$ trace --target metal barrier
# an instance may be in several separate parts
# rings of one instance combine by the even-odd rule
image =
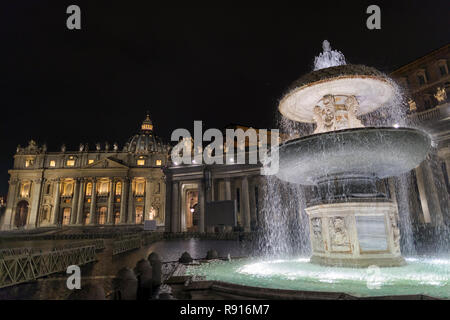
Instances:
[[[142,240],[141,237],[135,237],[128,237],[120,238],[116,240],[113,241],[113,244],[112,255],[116,255],[121,253],[140,248],[142,244]]]
[[[67,244],[63,245],[62,249],[67,249],[79,247],[84,246],[88,246],[93,245],[95,246],[95,250],[97,251],[105,249],[105,246],[104,239],[95,239],[93,240],[75,243]]]
[[[14,285],[35,280],[41,277],[47,276],[54,273],[65,272],[70,265],[76,265],[81,266],[96,261],[96,250],[95,245],[91,245],[73,248],[61,249],[55,249],[50,251],[40,252],[32,252],[15,255],[3,256],[0,260],[0,288]]]

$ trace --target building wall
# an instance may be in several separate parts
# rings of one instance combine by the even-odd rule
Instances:
[[[18,227],[28,229],[39,227],[53,227],[65,224],[74,226],[103,224],[107,225],[143,223],[143,219],[155,218],[160,226],[164,225],[165,199],[165,182],[162,168],[167,162],[167,152],[145,152],[145,153],[121,151],[117,149],[88,151],[81,148],[76,152],[47,152],[45,146],[40,147],[31,141],[27,148],[18,148],[15,156],[13,169],[9,171],[10,177],[6,208],[1,227],[2,230],[10,230]],[[24,204],[28,207],[24,216],[23,212]]]
[[[450,183],[449,179],[450,173],[450,104],[447,96],[450,91],[450,45],[445,46],[394,71],[390,74],[404,88],[409,101],[409,119],[412,124],[429,133],[433,141],[433,147],[426,161],[414,170],[410,190],[410,197],[418,201],[411,201],[418,204],[410,207],[414,215],[413,220],[420,224],[435,226],[446,225],[450,224],[449,205]]]

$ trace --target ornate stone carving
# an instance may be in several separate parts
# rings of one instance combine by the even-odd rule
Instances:
[[[96,150],[98,151],[102,150],[101,149],[100,143],[96,143]]]
[[[115,142],[113,145],[113,150],[117,152],[119,149],[118,144]]]
[[[110,148],[110,146],[108,142],[105,142],[105,151],[108,152]]]
[[[344,217],[333,217],[329,219],[329,232],[331,240],[331,251],[350,251],[350,243],[348,235]]]
[[[434,96],[439,103],[445,102],[447,98],[447,94],[445,88],[443,87],[439,87],[438,86],[437,91],[434,95]]]
[[[79,146],[79,151],[82,152],[84,151],[84,146],[81,142]]]
[[[417,109],[416,103],[413,99],[409,99],[408,102],[410,111],[416,111]]]
[[[64,143],[61,147],[61,152],[64,152],[62,153],[66,152],[66,146]]]
[[[347,112],[348,122],[349,127],[352,128],[364,127],[360,120],[358,119],[357,119],[356,115],[359,111],[359,105],[356,98],[354,96],[350,96],[346,99],[345,104]]]
[[[322,219],[320,218],[313,218],[311,219],[312,233],[313,233],[312,240],[313,249],[317,251],[324,251],[324,247],[322,231]]]
[[[22,148],[19,144],[16,149],[16,153],[29,154],[38,154],[42,152],[44,148],[40,148],[34,140],[30,140],[28,146],[24,148]],[[45,149],[46,151],[46,146]]]
[[[352,128],[364,127],[360,120],[356,116],[359,111],[359,104],[357,100],[354,96],[341,96],[325,95],[318,103],[313,110],[314,113],[313,118],[316,124],[316,128],[314,133],[319,133]]]

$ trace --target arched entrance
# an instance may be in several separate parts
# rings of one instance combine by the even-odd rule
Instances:
[[[24,200],[21,200],[17,205],[14,223],[17,228],[22,228],[26,225],[27,221],[29,206],[28,202]]]

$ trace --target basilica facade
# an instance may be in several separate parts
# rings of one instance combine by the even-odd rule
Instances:
[[[156,220],[158,226],[164,226],[165,214],[166,185],[162,168],[168,163],[169,146],[161,141],[153,132],[153,124],[148,114],[138,133],[130,138],[128,142],[120,149],[117,143],[101,145],[97,143],[92,151],[87,144],[80,144],[78,151],[70,151],[63,145],[60,152],[50,152],[45,145],[39,146],[32,139],[26,148],[18,147],[14,159],[14,167],[10,172],[9,191],[5,210],[2,216],[1,230],[30,229],[44,227],[114,225],[130,225],[141,224],[145,220]]]

